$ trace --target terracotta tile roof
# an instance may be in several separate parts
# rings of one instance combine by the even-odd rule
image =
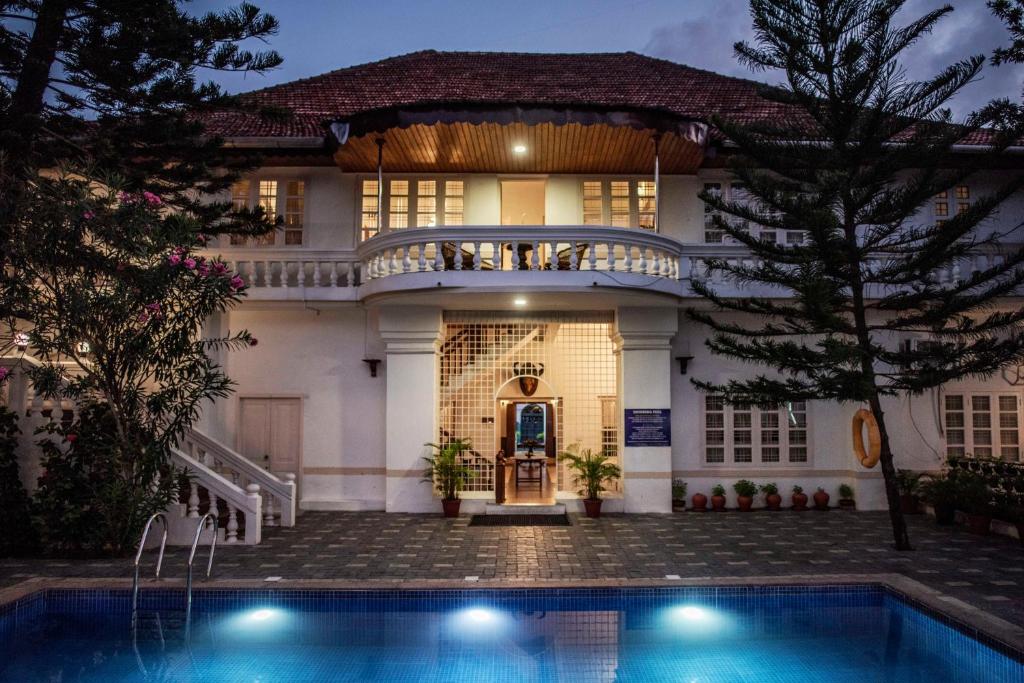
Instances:
[[[442,52],[427,50],[336,70],[324,74],[247,93],[243,96],[261,104],[290,109],[296,115],[287,122],[270,122],[254,116],[223,114],[207,118],[209,131],[227,137],[299,137],[324,135],[324,123],[370,110],[404,105],[445,104],[505,104],[647,108],[669,112],[684,118],[705,121],[713,114],[732,116],[747,122],[786,115],[787,106],[764,99],[757,92],[765,85],[634,53],[548,54],[534,53]]]

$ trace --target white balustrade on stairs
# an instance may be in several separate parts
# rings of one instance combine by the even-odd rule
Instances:
[[[171,449],[171,463],[188,475],[190,488],[185,517],[198,518],[208,513],[220,519],[219,502],[224,501],[227,512],[227,519],[225,527],[225,544],[257,545],[261,540],[264,508],[258,483],[248,484],[244,489],[202,462],[179,449]],[[207,494],[207,509],[201,509],[202,492]],[[240,535],[239,515],[244,518],[244,529]]]
[[[286,473],[278,477],[232,449],[197,430],[191,430],[184,437],[179,445],[181,450],[240,487],[255,485],[259,487],[264,502],[263,519],[264,526],[294,526],[297,508],[295,473]]]

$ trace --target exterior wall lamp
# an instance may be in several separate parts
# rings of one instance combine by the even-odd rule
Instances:
[[[370,376],[373,378],[377,377],[378,372],[377,370],[378,366],[381,362],[381,360],[376,358],[368,358],[363,360],[363,362],[368,364],[370,372]]]
[[[682,356],[676,356],[675,359],[679,362],[680,370],[680,375],[686,375],[688,370],[688,363],[695,357],[688,355],[684,355]]]

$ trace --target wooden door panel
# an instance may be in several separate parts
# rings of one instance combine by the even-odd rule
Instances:
[[[266,463],[263,455],[270,453],[270,402],[266,399],[244,399],[240,400],[240,421],[239,450],[242,455],[263,467]]]
[[[274,399],[271,406],[270,423],[271,441],[270,445],[271,461],[271,472],[297,472],[299,464],[299,457],[301,421],[301,399],[294,399]]]

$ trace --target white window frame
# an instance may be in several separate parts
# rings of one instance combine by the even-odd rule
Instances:
[[[225,240],[231,248],[269,249],[274,248],[299,249],[305,247],[308,243],[309,211],[309,179],[302,176],[283,176],[262,174],[239,179],[239,182],[247,182],[249,186],[246,206],[251,209],[258,205],[260,194],[260,186],[262,182],[276,182],[273,214],[271,218],[275,220],[280,217],[284,218],[287,199],[287,185],[290,181],[303,183],[302,199],[303,203],[301,231],[302,239],[300,244],[285,245],[285,236],[286,226],[282,225],[274,230],[274,232],[262,238],[246,238],[244,243],[236,244],[229,238]],[[234,201],[234,189],[229,188],[229,200]],[[264,241],[269,237],[271,241]]]
[[[461,197],[463,202],[462,221],[450,227],[459,227],[465,224],[466,198],[468,184],[464,175],[396,174],[385,174],[383,180],[383,204],[379,209],[376,233],[368,237],[364,235],[365,230],[362,226],[363,213],[363,200],[364,194],[363,189],[365,181],[377,181],[376,175],[364,175],[356,177],[355,198],[355,207],[357,238],[359,243],[388,231],[433,227],[448,227],[447,217],[451,212],[447,211],[448,202],[447,183],[455,181],[462,183],[463,195],[451,195],[451,197]],[[408,187],[407,202],[406,211],[407,227],[391,227],[391,181],[408,181]],[[419,213],[419,184],[422,180],[435,182],[435,211],[436,220],[433,226],[417,226]]]
[[[745,231],[759,236],[770,233],[774,233],[771,243],[791,246],[803,243],[806,238],[806,231],[796,230],[789,230],[771,227],[764,227],[759,224],[743,220]],[[735,240],[724,232],[715,230],[708,223],[711,216],[720,215],[728,221],[739,223],[740,219],[716,210],[711,210],[707,204],[702,203],[703,207],[701,228],[702,242],[706,244],[738,244]],[[741,201],[745,198],[751,201],[756,201],[743,190],[743,184],[723,179],[705,178],[701,189],[708,190],[710,186],[718,186],[724,200],[728,202]],[[712,232],[720,232],[720,238],[716,240],[707,240],[708,234]],[[745,196],[736,196],[742,192]]]
[[[659,227],[655,224],[653,206],[651,211],[640,212],[640,202],[639,187],[641,182],[655,183],[653,176],[580,176],[577,189],[580,224],[584,223],[584,217],[585,183],[601,183],[601,222],[596,225],[607,226],[613,226],[612,217],[612,199],[611,190],[612,182],[627,182],[629,186],[629,217],[626,226],[614,226],[630,229],[640,229],[652,232],[657,232]],[[652,228],[640,228],[640,214],[646,214],[651,216]],[[654,197],[655,203],[658,197]]]
[[[942,440],[943,452],[946,456],[964,454],[987,455],[1011,462],[1022,462],[1022,441],[1024,441],[1024,402],[1020,392],[1012,389],[1000,391],[964,388],[951,391],[942,392],[941,409],[943,432]],[[987,397],[989,401],[988,414],[989,425],[975,427],[975,414],[982,415],[986,412],[973,409],[974,397]],[[1015,431],[1012,427],[1002,428],[1001,417],[1004,413],[1014,415],[1016,420],[1016,433],[1015,442],[1007,437],[1003,432]],[[1001,397],[1012,398],[1015,402],[1015,411],[1003,411],[1000,402]],[[950,413],[961,413],[963,417],[963,426],[949,426]],[[948,400],[954,397],[963,397],[962,410],[950,410]],[[978,443],[976,437],[978,431],[988,430],[992,444]],[[950,439],[950,429],[963,432],[962,444]],[[1003,452],[1003,447],[1016,449],[1016,458],[1005,458]],[[991,449],[985,454],[985,449]]]
[[[701,395],[701,441],[700,460],[702,468],[730,468],[734,467],[757,468],[808,468],[813,466],[813,435],[810,403],[804,402],[804,426],[805,440],[804,444],[790,443],[790,430],[788,412],[784,405],[772,410],[762,409],[756,406],[747,406],[751,416],[750,427],[736,426],[736,412],[749,412],[739,407],[725,404],[723,412],[723,444],[709,444],[707,423],[708,417],[708,395]],[[775,444],[763,442],[763,432],[766,428],[762,417],[766,412],[778,415],[779,442]],[[724,455],[722,462],[708,462],[708,447],[722,447]],[[779,451],[779,461],[764,461],[764,447],[777,447]],[[803,461],[791,461],[791,447],[804,447],[807,458]],[[750,430],[750,443],[737,443],[735,439],[737,430]],[[736,461],[736,448],[750,448],[750,461]]]

